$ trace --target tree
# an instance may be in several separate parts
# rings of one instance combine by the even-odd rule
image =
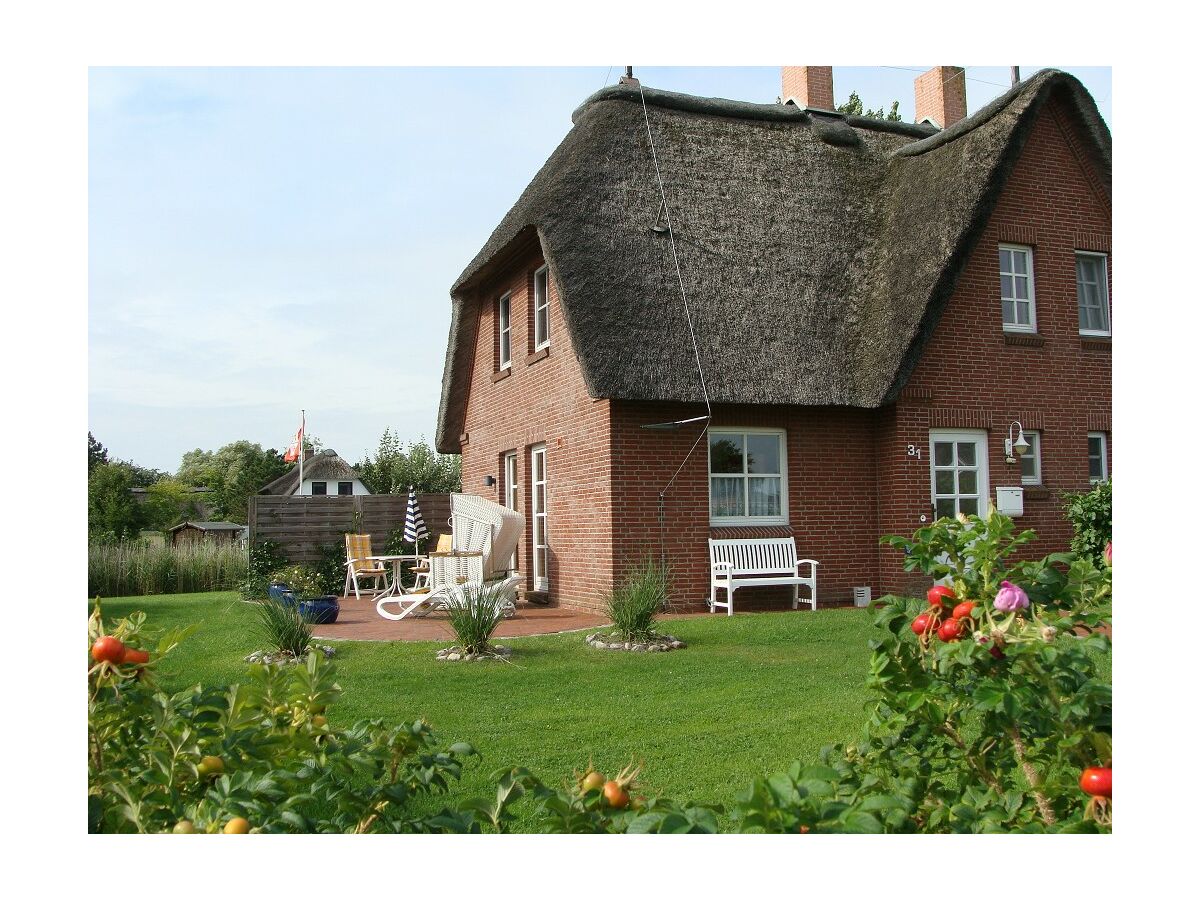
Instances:
[[[461,456],[440,454],[422,437],[418,442],[410,442],[405,450],[397,435],[385,429],[374,457],[368,455],[356,467],[361,480],[373,494],[407,493],[411,485],[417,492],[434,493],[461,492]]]
[[[89,431],[88,436],[88,471],[89,475],[97,464],[103,464],[108,462],[108,451]]]
[[[187,485],[172,477],[165,477],[146,488],[146,500],[142,503],[142,527],[154,529],[164,530],[186,520],[197,518],[199,506]]]
[[[143,513],[131,492],[133,479],[129,469],[122,464],[97,464],[89,474],[88,487],[88,520],[89,538],[95,540],[121,540],[137,538],[143,523]]]
[[[275,449],[263,449],[259,444],[243,440],[230,443],[213,452],[196,449],[184,454],[177,477],[184,485],[209,487],[211,491],[209,498],[214,516],[243,524],[247,518],[249,498],[267,483],[287,471],[289,466]]]
[[[847,101],[837,107],[837,111],[842,114],[892,121],[901,121],[898,100],[893,102],[889,111],[885,112],[883,106],[876,110],[865,108],[857,92],[852,91]]]

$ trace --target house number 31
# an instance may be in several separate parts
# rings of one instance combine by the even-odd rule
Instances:
[[[921,458],[921,449],[917,446],[913,444],[908,444],[906,454],[909,457]]]

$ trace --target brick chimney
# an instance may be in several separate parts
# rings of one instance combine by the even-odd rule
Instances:
[[[801,108],[810,108],[834,110],[833,78],[831,66],[783,66],[782,71],[782,98],[784,102],[792,100]]]
[[[935,66],[915,79],[916,122],[930,121],[942,129],[949,127],[966,116],[966,100],[965,69],[957,66]]]

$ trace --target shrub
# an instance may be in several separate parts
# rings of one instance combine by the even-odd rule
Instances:
[[[296,657],[303,657],[308,651],[313,637],[313,627],[301,614],[298,605],[286,605],[269,598],[261,598],[253,601],[255,612],[255,633],[266,642],[272,649],[290,653]]]
[[[112,543],[90,543],[88,549],[88,593],[93,596],[121,596],[235,590],[245,581],[247,573],[247,553],[237,546],[228,544],[202,543],[181,546],[155,545],[142,541],[127,541]]]
[[[325,714],[340,693],[333,666],[316,653],[302,666],[251,666],[245,683],[228,688],[198,686],[171,696],[159,690],[153,677],[158,661],[179,641],[179,633],[155,641],[144,633],[141,613],[105,629],[97,609],[89,623],[89,647],[104,630],[129,645],[150,649],[151,659],[147,666],[89,662],[88,685],[88,819],[90,832],[221,832],[232,818],[245,818],[250,832],[394,833],[480,831],[475,817],[413,801],[443,791],[460,776],[464,760],[475,752],[463,742],[440,749],[424,722],[387,726],[377,719],[341,729],[328,725]]]
[[[325,544],[318,548],[319,560],[312,568],[318,579],[318,593],[323,594],[331,594],[340,596],[345,585],[346,567],[346,552],[344,540],[338,543]]]
[[[458,644],[466,654],[488,652],[490,639],[503,617],[508,600],[507,592],[497,584],[474,585],[466,584],[451,592],[446,608],[450,624],[456,636]]]
[[[296,564],[277,570],[271,574],[270,581],[285,583],[292,589],[298,599],[316,597],[324,594],[322,579],[320,574],[307,566]]]
[[[1097,483],[1089,492],[1064,494],[1064,507],[1068,521],[1072,524],[1074,531],[1071,547],[1073,552],[1089,559],[1098,566],[1104,564],[1103,555],[1105,547],[1112,540],[1112,490],[1111,479]]]
[[[272,574],[286,565],[288,561],[276,543],[268,540],[260,540],[252,543],[249,549],[248,572],[240,587],[243,599],[250,600],[264,598],[268,595],[268,587]]]
[[[607,599],[607,612],[617,632],[627,641],[645,639],[654,633],[654,621],[666,605],[669,585],[665,569],[648,554],[640,563],[631,568]]]

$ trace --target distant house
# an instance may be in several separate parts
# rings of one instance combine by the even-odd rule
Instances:
[[[340,495],[367,495],[371,493],[361,481],[356,471],[331,448],[318,453],[308,450],[304,464],[304,481],[300,483],[299,464],[294,465],[288,472],[261,488],[257,493],[268,495],[301,495],[305,496]]]
[[[171,546],[181,546],[205,543],[219,543],[234,544],[243,542],[246,535],[246,526],[237,523],[221,521],[215,522],[202,521],[196,522],[186,521],[169,529]]]

